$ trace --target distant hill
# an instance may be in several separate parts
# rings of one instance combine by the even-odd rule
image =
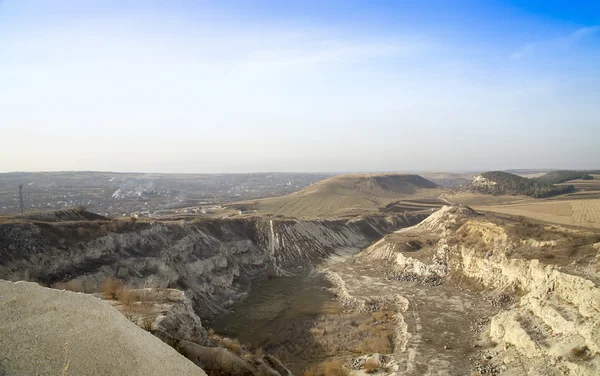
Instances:
[[[493,194],[524,195],[536,198],[541,198],[554,196],[571,192],[575,190],[574,186],[568,185],[555,186],[553,183],[539,179],[531,179],[505,172],[499,171],[492,171],[481,174],[473,179],[470,189],[482,193]]]
[[[379,208],[384,207],[392,202],[404,199],[429,199],[436,198],[443,191],[437,184],[418,175],[386,173],[387,174],[357,174],[339,175],[318,182],[295,193],[285,196],[261,200],[257,203],[256,208],[259,213],[274,214],[289,216],[335,216],[369,214],[379,212]],[[432,204],[428,202],[427,207]]]
[[[457,189],[462,188],[469,185],[473,178],[478,173],[470,172],[446,172],[443,171],[439,172],[420,172],[417,174],[443,187],[448,188],[452,188]]]
[[[413,194],[417,189],[439,188],[437,184],[418,175],[410,174],[348,174],[335,176],[318,182],[293,194],[296,195],[302,195],[318,193],[345,194],[349,194],[353,195],[359,193],[371,196],[395,196],[398,194]]]
[[[577,179],[588,180],[593,180],[593,176],[590,174],[599,174],[600,170],[590,171],[563,170],[553,171],[546,174],[535,179],[540,181],[552,184],[559,184],[568,181]]]

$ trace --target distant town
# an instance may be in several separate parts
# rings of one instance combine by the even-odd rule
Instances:
[[[19,185],[23,185],[23,206],[25,212],[70,209],[84,207],[88,210],[102,215],[114,217],[122,216],[147,217],[169,214],[213,214],[223,210],[223,205],[227,203],[289,194],[330,176],[325,174],[279,173],[227,174],[150,174],[95,172],[43,172],[37,173],[16,172],[0,174],[0,214],[20,213]]]

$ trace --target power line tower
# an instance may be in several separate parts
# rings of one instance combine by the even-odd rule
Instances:
[[[19,185],[19,190],[20,206],[21,214],[25,213],[24,212],[24,208],[23,193],[23,184]]]

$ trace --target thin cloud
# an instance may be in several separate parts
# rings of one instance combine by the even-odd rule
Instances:
[[[300,48],[271,48],[256,50],[247,55],[243,61],[243,65],[254,67],[264,67],[285,69],[288,68],[306,68],[321,64],[351,62],[372,59],[396,56],[416,50],[418,47],[412,44],[378,43],[364,43],[344,42],[328,40],[311,44]]]
[[[525,45],[510,56],[512,60],[520,60],[524,58],[532,56],[537,53],[545,51],[549,51],[553,52],[560,49],[567,49],[583,39],[588,38],[600,33],[600,25],[581,28],[566,36],[549,40],[536,43],[530,43]]]

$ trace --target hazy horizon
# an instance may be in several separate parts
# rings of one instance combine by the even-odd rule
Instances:
[[[58,1],[0,0],[0,172],[33,171],[80,171],[186,173],[315,172],[438,171],[461,172],[515,169],[597,169],[600,149],[600,3],[516,1],[395,2],[241,1],[216,2],[200,1]]]
[[[322,174],[329,175],[352,174],[394,174],[392,173],[405,174],[434,173],[480,173],[493,171],[520,172],[527,172],[531,171],[544,172],[548,172],[564,170],[591,171],[600,170],[600,168],[580,168],[574,167],[569,169],[547,168],[509,168],[493,170],[494,169],[470,170],[384,170],[330,171],[255,171],[240,172],[238,171],[228,172],[177,172],[155,171],[130,171],[108,170],[56,170],[30,171],[24,170],[0,172],[0,174],[29,173],[102,173],[127,174],[165,174],[198,175],[208,175],[263,174]]]

